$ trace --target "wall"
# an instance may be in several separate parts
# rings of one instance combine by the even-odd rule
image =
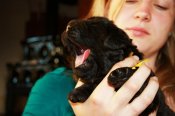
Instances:
[[[21,40],[25,38],[25,27],[26,23],[30,18],[30,12],[33,11],[38,12],[42,12],[45,10],[45,6],[46,0],[1,0],[0,3],[0,115],[5,113],[5,108],[6,88],[6,84],[8,73],[6,67],[6,65],[8,62],[13,63],[20,62],[22,59],[22,48],[21,43],[20,45]],[[71,13],[70,12],[72,13],[67,15],[69,15],[73,14],[77,16],[77,8],[76,8],[72,7],[74,8],[69,9],[69,12],[67,9],[67,13]],[[60,9],[61,12],[65,11],[65,6],[62,10]]]
[[[16,0],[18,1],[10,0],[1,0],[0,3],[0,111],[1,115],[4,111],[6,109],[4,108],[5,102],[5,98],[6,90],[5,86],[7,78],[8,73],[7,75],[6,64],[8,62],[17,62],[21,59],[22,51],[21,47],[20,42],[24,37],[24,31],[25,23],[27,20],[29,16],[29,12],[27,2],[27,0]]]
[[[21,40],[25,38],[25,25],[29,18],[30,11],[33,10],[43,9],[42,3],[46,0],[1,0],[0,3],[0,114],[3,114],[5,110],[6,87],[6,83],[8,74],[6,67],[6,63],[8,62],[15,63],[21,61],[22,57],[22,50],[21,43],[20,45]],[[40,7],[36,7],[38,6],[39,3],[40,5]]]

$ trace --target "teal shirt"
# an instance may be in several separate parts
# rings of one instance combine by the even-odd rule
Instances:
[[[53,71],[48,73],[43,77],[38,80],[33,87],[31,91],[27,102],[23,113],[23,116],[73,116],[74,114],[70,105],[67,98],[69,92],[74,88],[75,84],[75,83],[71,77],[72,77],[72,71],[70,70],[68,70],[64,67],[60,67],[62,68],[58,68]]]

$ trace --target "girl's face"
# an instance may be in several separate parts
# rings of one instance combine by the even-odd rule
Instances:
[[[133,44],[137,46],[140,52],[144,53],[145,57],[145,58],[149,58],[153,56],[157,56],[157,54],[160,48],[164,45],[167,40],[169,34],[172,30],[175,18],[175,1],[173,0],[126,0],[126,1],[115,21],[115,23],[118,27],[123,29],[129,36],[133,40]]]

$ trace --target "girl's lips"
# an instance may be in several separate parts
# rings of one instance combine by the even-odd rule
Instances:
[[[146,29],[139,27],[129,27],[131,28],[127,28],[125,29],[131,31],[132,35],[135,36],[141,36],[150,35],[150,34]]]

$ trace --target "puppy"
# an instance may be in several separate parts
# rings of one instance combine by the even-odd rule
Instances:
[[[120,29],[110,21],[106,18],[102,17],[92,17],[86,20],[73,20],[69,22],[67,28],[62,34],[62,42],[64,46],[66,52],[68,52],[70,59],[71,57],[70,63],[76,80],[80,79],[84,84],[81,86],[75,89],[69,94],[68,99],[75,103],[78,102],[83,102],[90,96],[92,92],[96,87],[102,80],[106,75],[115,63],[123,60],[131,55],[137,55],[142,61],[143,54],[138,51],[136,46],[132,45],[132,41],[123,30]],[[137,69],[138,67],[133,68],[131,67],[124,67],[115,70],[109,75],[108,80],[109,85],[113,86],[116,91],[128,80]],[[154,100],[148,107],[141,115],[146,116],[155,110],[159,105],[158,111],[158,115],[166,115],[170,116],[175,114],[167,106],[164,101],[164,97],[161,91],[159,90]],[[141,88],[136,94],[130,102],[139,95],[144,89],[147,85],[150,77],[154,76],[154,72],[151,72],[149,77]]]

